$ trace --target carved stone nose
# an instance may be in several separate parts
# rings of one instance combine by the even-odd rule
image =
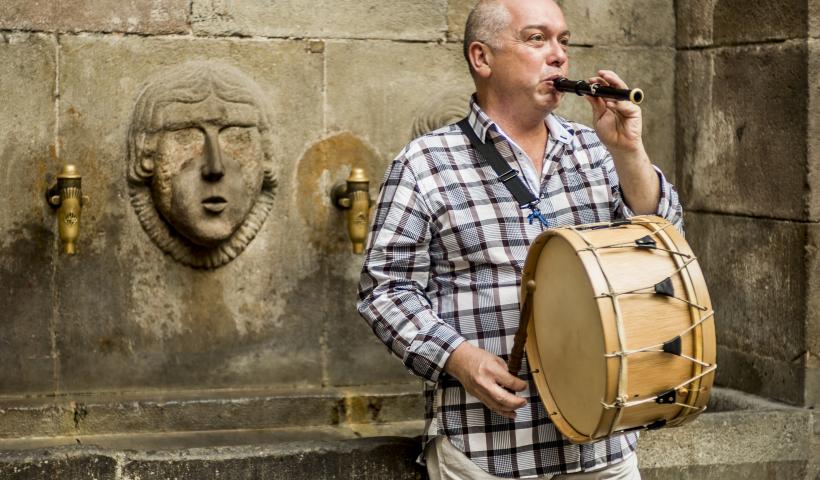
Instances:
[[[218,138],[218,133],[206,132],[204,162],[201,170],[203,179],[210,181],[218,181],[224,176],[224,170],[221,155],[221,149]]]

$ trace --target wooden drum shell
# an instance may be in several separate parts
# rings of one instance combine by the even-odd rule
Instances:
[[[660,344],[689,329],[681,338],[681,353],[713,366],[716,355],[714,319],[710,317],[712,306],[703,276],[693,253],[681,234],[664,220],[653,216],[632,217],[632,223],[609,228],[563,228],[547,230],[530,246],[522,277],[522,303],[527,297],[527,283],[535,282],[527,322],[526,353],[538,392],[551,418],[563,435],[575,443],[588,443],[621,431],[643,427],[660,421],[667,426],[677,426],[692,420],[705,408],[714,378],[714,370],[678,389],[677,404],[660,404],[653,401],[626,407],[613,407],[619,400],[619,382],[625,384],[626,402],[652,397],[682,384],[706,371],[704,366],[676,355],[662,352],[641,352],[622,357],[604,355]],[[670,276],[675,295],[695,304],[653,293],[617,295],[617,306],[608,292],[625,292],[653,285]],[[629,244],[647,235],[654,239],[658,247],[682,254],[635,247],[589,249],[614,244]],[[620,312],[622,329],[619,335],[617,318]]]

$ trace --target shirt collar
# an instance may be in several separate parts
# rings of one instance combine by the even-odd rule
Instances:
[[[471,125],[479,139],[484,143],[488,131],[493,127],[500,132],[502,131],[498,125],[481,109],[476,100],[476,96],[474,93],[470,100],[470,111],[468,117],[468,123]],[[564,119],[550,112],[545,119],[550,136],[554,140],[569,145],[572,141],[574,135],[574,131],[569,123]]]

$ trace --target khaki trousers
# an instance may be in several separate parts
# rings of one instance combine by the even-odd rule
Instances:
[[[425,453],[428,473],[430,480],[497,480],[501,478],[489,474],[476,465],[460,451],[454,447],[446,437],[440,436],[427,445]],[[637,467],[637,455],[633,454],[616,464],[591,472],[582,472],[552,476],[548,475],[536,478],[540,479],[565,480],[640,480],[640,474]]]

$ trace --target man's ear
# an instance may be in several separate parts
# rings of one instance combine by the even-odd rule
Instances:
[[[469,59],[473,69],[479,77],[487,78],[491,75],[492,53],[489,46],[481,42],[475,41],[469,45],[468,49]]]

